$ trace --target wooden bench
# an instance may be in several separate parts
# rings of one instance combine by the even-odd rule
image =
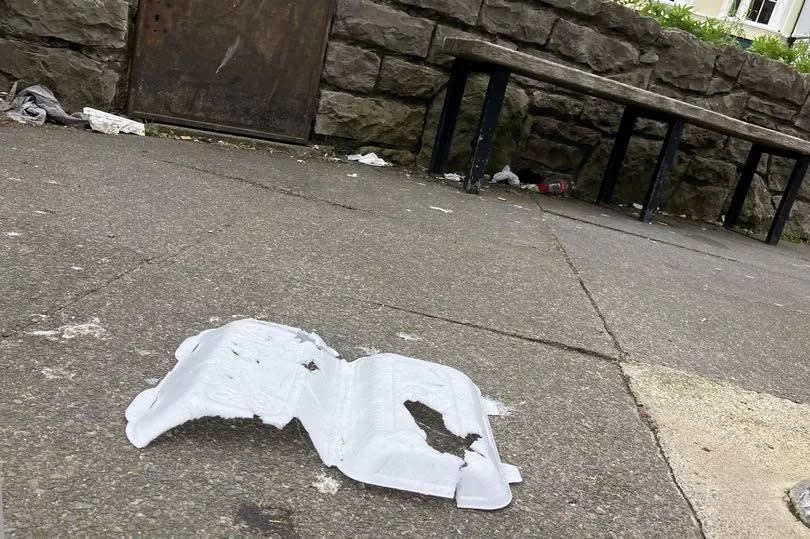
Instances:
[[[777,244],[810,163],[810,142],[782,133],[755,125],[694,105],[490,43],[475,39],[445,38],[443,52],[455,58],[439,123],[429,171],[433,173],[441,172],[448,158],[454,130],[469,72],[487,72],[490,77],[473,146],[469,170],[463,186],[469,192],[479,192],[499,118],[509,77],[513,73],[625,105],[624,111],[596,201],[603,204],[610,202],[637,118],[646,118],[667,122],[668,127],[640,215],[641,220],[651,220],[659,204],[661,190],[667,180],[685,123],[753,142],[752,146],[725,218],[725,228],[731,228],[738,219],[754,175],[763,153],[782,156],[796,161],[768,234],[766,243]]]

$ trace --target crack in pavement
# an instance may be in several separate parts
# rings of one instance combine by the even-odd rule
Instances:
[[[762,272],[762,267],[748,262],[731,257],[701,250],[697,248],[690,247],[667,240],[657,238],[639,233],[591,221],[581,218],[567,215],[543,208],[539,201],[535,201],[538,207],[545,213],[561,218],[603,229],[612,231],[676,248],[728,262],[732,262],[748,268],[756,269]],[[800,281],[805,280],[790,274],[778,273],[782,277]],[[751,239],[739,232],[735,231],[730,231],[744,238]],[[807,262],[804,258],[796,257],[797,260]]]
[[[685,246],[668,240],[656,238],[636,232],[631,231],[591,221],[581,218],[567,215],[550,210],[544,209],[537,201],[537,206],[545,213],[569,220],[620,233],[674,247],[692,252],[735,263],[746,264],[746,263],[734,258],[700,250],[696,248]]]
[[[666,465],[670,478],[680,495],[688,506],[693,518],[699,529],[702,537],[707,538],[703,522],[699,517],[696,508],[685,492],[683,487],[678,480],[669,460],[666,455],[660,437],[658,427],[649,415],[640,416],[642,422],[648,429],[653,439],[659,455]],[[632,389],[630,382],[630,378],[624,370],[620,362],[617,366],[619,374],[625,386],[627,392],[635,405],[637,410],[643,410],[643,405]]]
[[[159,162],[210,175],[216,177],[231,180],[269,191],[313,202],[318,202],[345,209],[369,214],[373,214],[373,211],[319,197],[311,196],[286,188],[278,186],[268,185],[256,180],[220,173],[206,169],[169,160],[157,160]]]
[[[619,362],[619,358],[593,350],[584,347],[580,347],[553,340],[527,336],[517,333],[450,318],[425,312],[376,301],[349,297],[348,299],[359,301],[372,305],[397,311],[445,322],[495,334],[534,343],[542,344],[566,351],[574,352],[593,357],[613,363]]]
[[[142,259],[132,266],[122,271],[98,285],[79,293],[61,305],[52,306],[42,313],[48,317],[63,311],[95,293],[105,289],[129,275],[148,265],[159,264],[173,259],[190,249],[206,242],[210,238],[234,225],[238,220],[209,229],[213,232],[205,232],[197,241],[193,241],[174,251],[161,256],[148,256]],[[0,328],[0,341],[4,340],[19,332],[39,324],[40,319],[26,322],[19,322],[6,329]]]
[[[549,226],[545,226],[549,233],[583,290],[597,315],[601,320],[605,330],[612,338],[614,346],[618,352],[621,359],[617,361],[613,361],[623,382],[625,390],[638,410],[643,408],[631,386],[629,378],[622,368],[621,361],[629,359],[629,353],[624,350],[617,336],[610,327],[606,318],[576,266],[557,235]],[[688,507],[694,520],[698,527],[702,537],[706,537],[704,526],[697,514],[696,509],[679,482],[665,453],[660,439],[657,427],[649,417],[639,414],[641,421],[647,428],[654,441],[659,456],[665,464],[671,481]],[[545,212],[539,202],[535,201],[538,207]]]

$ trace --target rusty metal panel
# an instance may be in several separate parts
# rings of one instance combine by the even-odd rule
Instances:
[[[293,142],[306,142],[309,136],[333,8],[333,0],[141,0],[138,15],[136,43],[130,82],[129,112],[133,117]]]

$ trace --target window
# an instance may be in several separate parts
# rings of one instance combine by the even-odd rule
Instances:
[[[728,17],[736,17],[741,5],[741,0],[731,0],[727,14]]]
[[[767,25],[770,20],[776,5],[776,0],[752,0],[746,17],[748,20]]]

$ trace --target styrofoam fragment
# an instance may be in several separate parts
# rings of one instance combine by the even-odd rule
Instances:
[[[142,123],[95,109],[89,107],[85,107],[82,112],[89,122],[90,126],[92,130],[107,134],[129,133],[141,136],[145,136],[145,125]]]
[[[378,156],[374,153],[369,153],[364,155],[362,154],[356,154],[348,155],[347,158],[350,161],[356,161],[368,165],[380,167],[386,166],[390,166],[391,164]]]
[[[347,363],[318,336],[292,327],[248,319],[206,331],[183,342],[175,353],[178,363],[156,387],[145,390],[136,397],[126,411],[128,439],[141,449],[161,434],[189,420],[215,415],[226,419],[260,417],[264,423],[282,428],[295,417],[302,421],[324,463],[361,482],[449,498],[455,495],[458,507],[498,510],[511,502],[510,483],[522,480],[516,467],[501,463],[487,415],[491,408],[482,398],[479,390],[467,376],[454,368],[394,354],[375,354]],[[405,407],[405,401],[419,402],[442,414],[446,428],[456,436],[479,435],[463,458],[438,451],[426,443],[426,435]]]

